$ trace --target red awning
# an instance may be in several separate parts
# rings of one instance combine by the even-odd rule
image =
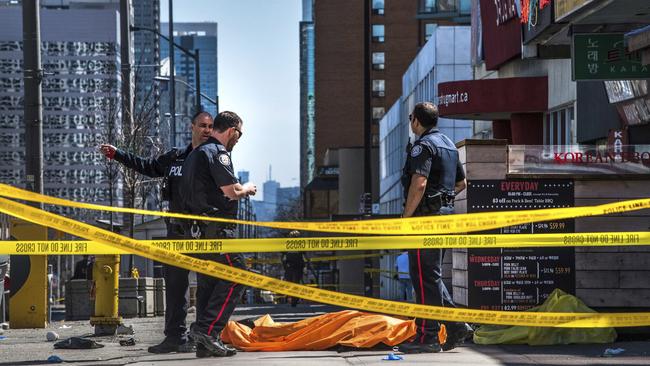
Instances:
[[[441,117],[459,119],[498,120],[510,118],[511,113],[532,113],[545,112],[548,108],[548,87],[547,76],[542,77],[523,77],[473,80],[455,81],[438,84],[438,106]]]

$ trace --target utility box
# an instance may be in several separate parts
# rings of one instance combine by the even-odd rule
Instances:
[[[131,318],[138,317],[140,313],[140,299],[138,289],[138,278],[119,278],[119,314],[124,318]]]
[[[155,316],[155,293],[154,278],[148,277],[142,277],[138,279],[138,293],[141,299],[139,313],[139,317],[151,317]]]
[[[165,282],[163,278],[154,278],[154,312],[155,316],[164,316],[165,309],[166,305],[165,300]]]
[[[75,279],[66,282],[65,289],[65,320],[89,320],[93,313],[95,300],[91,299],[92,281],[84,279]]]

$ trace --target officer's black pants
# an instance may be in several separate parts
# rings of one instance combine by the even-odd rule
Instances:
[[[185,336],[186,330],[186,321],[188,305],[189,271],[185,269],[165,264],[163,264],[163,274],[165,282],[165,298],[166,302],[165,317],[165,326],[164,333],[166,337],[175,338],[180,338]],[[184,239],[183,230],[175,225],[168,225],[167,232],[167,239]]]
[[[418,249],[408,251],[409,261],[409,271],[415,292],[416,303],[425,305],[451,307],[456,307],[442,279],[442,263],[444,256],[444,249]],[[440,322],[433,320],[416,318],[417,333],[415,341],[419,343],[433,343],[438,341],[438,333],[440,329]],[[458,330],[462,325],[462,323],[450,322],[445,322],[448,334]],[[453,209],[448,209],[442,208],[438,214],[446,214],[453,213]]]
[[[193,326],[196,331],[217,337],[223,328],[224,328],[241,297],[244,287],[241,285],[203,274],[197,272],[197,317],[196,322]],[[235,267],[245,269],[244,257],[240,254],[229,254],[207,253],[197,255],[197,258],[213,261]],[[236,238],[234,230],[221,230],[216,236],[208,235],[209,238]]]
[[[303,268],[288,268],[285,272],[285,280],[291,282],[296,283],[300,283],[302,282],[303,274]],[[294,307],[298,302],[299,298],[295,297],[291,297],[291,303]]]

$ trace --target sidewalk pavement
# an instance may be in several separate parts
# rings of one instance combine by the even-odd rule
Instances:
[[[68,363],[81,366],[90,365],[160,365],[170,366],[183,365],[245,365],[258,364],[262,365],[305,366],[306,362],[316,365],[385,365],[388,361],[381,360],[389,353],[385,351],[356,351],[340,353],[333,351],[271,352],[240,352],[232,358],[196,359],[193,354],[174,354],[156,355],[147,353],[147,347],[162,341],[163,317],[126,319],[125,324],[134,326],[136,346],[119,346],[119,339],[127,336],[92,338],[100,343],[105,344],[105,348],[86,350],[55,350],[45,337],[48,331],[56,331],[62,339],[90,334],[94,331],[87,321],[55,322],[46,329],[11,329],[4,332],[5,339],[0,340],[0,366],[44,365],[50,355],[56,355]],[[465,345],[451,351],[437,354],[403,355],[403,361],[390,361],[402,365],[429,365],[433,363],[441,365],[576,365],[650,365],[650,341],[619,342],[612,344],[553,346],[535,347],[520,345],[496,346]],[[239,306],[233,316],[233,321],[270,313],[278,320],[291,321],[338,310],[332,306],[299,304],[296,309],[285,305]],[[624,353],[613,357],[602,357],[606,348],[624,348]],[[61,329],[64,324],[71,328]],[[193,313],[189,320],[193,320]]]

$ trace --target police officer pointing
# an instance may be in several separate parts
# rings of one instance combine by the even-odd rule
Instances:
[[[409,118],[411,131],[418,137],[408,154],[402,178],[406,201],[402,217],[438,215],[453,213],[454,196],[466,188],[465,176],[455,144],[437,129],[438,111],[435,105],[429,102],[416,104]],[[456,307],[442,280],[442,261],[445,252],[441,249],[408,250],[410,277],[413,283],[417,303],[426,305]],[[445,322],[448,336],[445,344],[441,346],[438,339],[438,333],[440,329],[440,322],[426,319],[416,319],[417,335],[413,342],[401,344],[398,349],[405,353],[433,353],[450,350],[462,343],[471,333],[471,328],[465,323]]]
[[[174,148],[153,159],[145,159],[107,144],[100,145],[100,150],[107,158],[116,160],[126,167],[149,177],[163,177],[162,199],[169,202],[170,212],[182,212],[183,208],[180,193],[180,180],[182,176],[182,168],[184,161],[191,151],[209,138],[212,130],[213,121],[211,115],[206,112],[199,112],[193,116],[191,126],[192,143],[183,148]],[[165,297],[166,301],[165,318],[165,338],[162,343],[148,348],[149,353],[194,352],[193,342],[189,341],[187,336],[186,322],[188,303],[186,295],[189,285],[188,277],[189,271],[185,269],[163,264],[163,270],[166,287]],[[167,227],[167,239],[181,239],[185,237],[181,223],[172,219],[166,221]]]
[[[189,155],[183,166],[182,189],[185,211],[191,214],[236,219],[238,208],[238,200],[247,196],[255,194],[257,190],[254,184],[248,183],[241,185],[235,175],[230,153],[242,135],[242,121],[237,114],[228,111],[219,113],[215,119],[211,137]],[[197,278],[197,318],[191,328],[190,335],[197,344],[196,357],[224,357],[236,354],[236,350],[223,344],[220,338],[220,333],[227,323],[244,289],[241,285],[198,273]],[[236,225],[197,220],[192,222],[187,229],[188,238],[236,238]],[[199,258],[213,261],[239,268],[246,268],[242,254],[208,253],[198,255]]]

